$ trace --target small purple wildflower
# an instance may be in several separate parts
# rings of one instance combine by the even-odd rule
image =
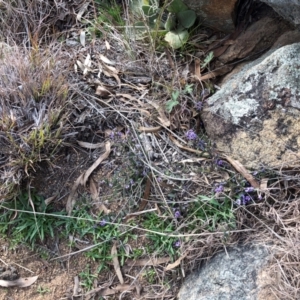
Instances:
[[[217,159],[216,162],[217,165],[221,167],[224,166],[224,161],[221,159]]]
[[[197,111],[201,111],[203,107],[203,102],[202,101],[198,101],[195,105],[195,107]]]
[[[220,193],[224,191],[224,187],[221,183],[220,185],[216,187],[214,191],[216,192],[214,193]]]
[[[252,187],[247,187],[243,190],[248,193],[255,191],[253,190],[256,190]]]
[[[187,131],[185,135],[188,140],[193,140],[197,139],[197,134],[191,129]]]
[[[102,219],[98,224],[99,226],[104,227],[107,223],[108,222],[104,219]]]
[[[240,205],[246,205],[253,199],[248,195],[242,194],[239,199],[238,198],[235,202],[235,204],[239,206]]]
[[[112,131],[109,135],[109,137],[112,141],[114,139],[115,135],[114,131]]]
[[[177,219],[181,217],[180,211],[176,210],[174,214],[174,217]]]
[[[174,244],[175,249],[176,248],[179,248],[181,244],[179,240],[177,240]]]

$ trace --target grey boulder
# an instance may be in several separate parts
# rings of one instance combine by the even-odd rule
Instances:
[[[178,300],[269,300],[274,299],[271,295],[269,288],[270,281],[267,276],[266,269],[270,257],[267,250],[264,246],[251,246],[237,247],[220,253],[215,256],[204,266],[197,272],[187,277],[178,294]]]
[[[217,92],[206,101],[201,116],[208,135],[218,150],[233,157],[248,167],[255,168],[262,164],[269,167],[290,166],[299,161],[300,153],[300,54],[300,43],[296,43],[269,52],[262,57],[242,68],[240,72],[231,77]]]

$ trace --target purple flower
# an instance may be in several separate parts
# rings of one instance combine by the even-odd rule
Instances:
[[[216,187],[214,191],[216,192],[214,193],[220,193],[224,191],[224,188],[222,184],[220,184],[220,185]]]
[[[253,190],[256,190],[252,187],[247,187],[243,190],[248,193],[255,191]]]
[[[197,134],[191,129],[187,131],[185,135],[188,140],[193,140],[197,139]]]
[[[201,111],[203,107],[203,102],[199,101],[195,104],[195,106],[196,110]]]
[[[177,219],[181,217],[180,211],[176,210],[174,214],[174,217]]]
[[[235,202],[236,205],[246,205],[252,200],[251,196],[243,194],[242,194],[239,199],[238,198]]]
[[[222,166],[224,165],[224,161],[221,159],[217,159],[216,162],[217,165],[221,167]]]
[[[104,219],[103,219],[97,224],[100,225],[102,227],[104,227],[107,223],[108,222]]]
[[[174,247],[179,248],[181,244],[179,240],[178,240],[174,243]]]

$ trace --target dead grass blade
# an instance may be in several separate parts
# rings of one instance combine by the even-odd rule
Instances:
[[[33,276],[35,277],[20,278],[16,280],[11,281],[5,280],[0,280],[0,286],[5,287],[21,287],[19,288],[27,287],[33,284],[37,280],[39,276]]]
[[[86,142],[81,141],[77,141],[77,142],[81,147],[89,149],[97,149],[102,147],[106,144],[102,143],[98,143],[94,144]]]
[[[226,159],[236,170],[238,172],[250,183],[252,187],[258,189],[260,186],[259,182],[251,175],[248,171],[239,161],[235,160],[230,157],[226,155],[224,156]]]
[[[78,177],[75,182],[72,188],[69,196],[67,201],[66,208],[68,215],[70,215],[74,206],[76,202],[76,201],[74,197],[76,192],[79,185],[83,185],[84,186],[92,173],[99,165],[100,163],[108,157],[111,151],[111,144],[109,141],[105,143],[105,152],[94,162],[92,166]]]
[[[106,288],[98,293],[99,296],[104,296],[113,295],[117,293],[122,292],[133,290],[136,287],[132,285],[118,285],[118,286],[111,288]]]
[[[173,269],[179,265],[180,265],[181,261],[187,256],[187,253],[186,253],[183,255],[173,263],[167,265],[167,268],[166,266],[165,271],[169,271],[169,270]]]
[[[201,151],[194,149],[184,146],[177,141],[172,135],[169,135],[170,140],[179,148],[187,151],[190,152],[200,155],[205,157],[210,158],[210,154],[207,152]]]
[[[140,126],[138,130],[141,132],[148,133],[154,133],[159,131],[163,128],[161,126],[153,127],[144,127]]]
[[[112,248],[111,251],[112,259],[114,268],[117,276],[119,280],[122,285],[124,284],[124,279],[121,271],[119,262],[118,258],[117,254],[118,256],[117,250],[116,243],[114,243]]]
[[[132,260],[128,260],[126,261],[126,265],[131,267],[135,266],[157,266],[166,263],[170,261],[170,258],[168,257],[164,257],[162,258],[146,259]]]

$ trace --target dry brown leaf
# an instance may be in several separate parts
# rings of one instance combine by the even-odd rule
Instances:
[[[202,80],[206,80],[217,77],[217,76],[221,76],[225,74],[230,72],[233,68],[233,66],[229,65],[225,65],[223,66],[218,68],[202,76],[201,76],[199,80],[204,81]]]
[[[151,180],[152,176],[150,173],[150,175],[147,179],[147,180],[144,192],[143,198],[139,206],[138,212],[139,211],[145,210],[144,209],[146,205],[147,205],[150,194],[151,186]]]
[[[110,45],[108,41],[106,39],[105,41],[105,45],[107,50],[110,50]]]
[[[251,175],[248,171],[239,161],[235,160],[230,157],[226,155],[224,157],[246,180],[250,183],[253,188],[257,188],[257,190],[260,186],[259,182]]]
[[[94,201],[96,201],[98,199],[98,195],[99,195],[98,189],[96,185],[96,183],[92,177],[90,180],[89,186],[90,190],[90,192],[91,196]]]
[[[79,278],[80,277],[76,276],[74,278],[74,285],[73,292],[73,296],[77,296],[79,293]]]
[[[76,202],[75,195],[76,192],[79,185],[85,185],[89,177],[93,171],[97,168],[100,163],[108,157],[111,151],[111,145],[109,141],[108,140],[105,144],[105,152],[94,162],[92,166],[78,177],[73,185],[66,204],[66,210],[69,216],[71,213]]]
[[[160,131],[162,128],[161,126],[153,127],[144,127],[140,126],[138,130],[142,132],[148,133],[152,133]]]
[[[148,88],[147,87],[146,85],[139,84],[141,85],[137,86],[132,84],[126,84],[122,83],[121,86],[123,86],[138,90],[139,91],[143,91]]]
[[[33,284],[37,280],[39,276],[33,276],[35,277],[20,278],[16,280],[11,281],[5,280],[0,280],[0,286],[5,287],[21,287],[19,288],[27,287]]]
[[[117,250],[116,243],[114,243],[112,248],[111,250],[111,254],[114,268],[117,276],[119,280],[122,285],[124,284],[124,279],[120,268],[120,264],[119,263]]]
[[[93,171],[97,168],[100,163],[108,157],[111,151],[111,144],[108,140],[105,144],[105,151],[93,164],[84,174],[83,181],[83,183],[81,184],[85,185],[89,177]]]
[[[201,60],[197,59],[195,61],[195,70],[194,74],[197,79],[200,80],[201,76],[200,61]]]
[[[83,14],[84,14],[87,9],[89,5],[90,1],[86,1],[82,6],[77,14],[76,19],[78,20],[76,21],[81,21],[81,18]]]
[[[158,117],[158,119],[163,126],[165,127],[169,127],[170,125],[170,121],[165,114],[163,107],[156,103],[152,101],[148,100],[146,101],[153,106],[157,111],[160,117]]]
[[[186,253],[183,255],[174,262],[175,263],[168,264],[166,268],[165,267],[165,271],[171,270],[172,269],[178,266],[179,264],[180,266],[180,262],[187,256],[187,253]]]
[[[45,205],[48,205],[52,202],[58,197],[58,193],[57,192],[54,196],[50,197],[49,196],[46,200],[45,198]]]
[[[116,96],[121,97],[123,97],[132,101],[134,101],[138,103],[141,107],[148,108],[149,108],[153,107],[142,102],[138,99],[129,94],[117,93]],[[131,104],[131,105],[134,103],[127,102],[125,102]],[[121,99],[122,101],[122,98]]]
[[[106,144],[102,143],[98,143],[94,144],[86,142],[80,141],[77,140],[77,142],[81,147],[89,149],[97,149],[102,147]]]
[[[127,260],[126,263],[127,266],[155,266],[160,265],[166,263],[170,261],[170,258],[166,257],[162,258],[146,259],[131,260]]]
[[[106,288],[102,290],[97,294],[100,296],[104,296],[113,295],[117,293],[122,292],[128,291],[133,289],[136,287],[133,285],[118,285],[118,286],[111,288]]]
[[[83,47],[85,47],[85,32],[86,31],[82,30],[80,32],[80,42]]]
[[[99,85],[100,86],[97,86],[95,94],[100,96],[104,98],[107,98],[113,94],[110,91],[104,87]]]
[[[210,158],[210,154],[207,152],[200,151],[192,148],[187,147],[182,145],[171,135],[169,135],[170,140],[178,147],[184,150],[200,155],[205,157]]]
[[[108,59],[108,58],[101,54],[99,54],[99,56],[100,60],[104,62],[106,64],[113,65],[117,64],[115,62]]]
[[[99,192],[97,187],[96,184],[95,180],[92,178],[90,178],[90,186],[89,184],[91,196],[94,202],[97,207],[99,213],[102,212],[106,213],[104,214],[109,214],[111,211],[102,203],[97,203],[96,201],[98,200],[99,196]]]

